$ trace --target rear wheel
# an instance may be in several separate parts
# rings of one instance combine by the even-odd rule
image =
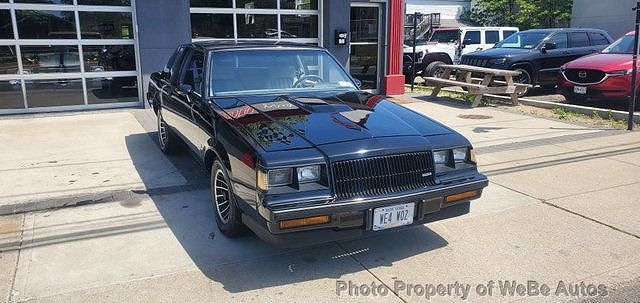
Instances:
[[[241,221],[241,212],[237,205],[231,184],[225,169],[217,159],[213,164],[211,171],[211,197],[214,214],[217,225],[220,231],[226,236],[232,238],[240,236],[246,232],[246,228]]]
[[[159,144],[161,149],[163,153],[168,154],[174,154],[178,152],[181,148],[178,137],[173,132],[168,125],[164,120],[162,116],[162,111],[158,109],[157,115],[158,137]]]
[[[520,72],[520,76],[519,76],[514,79],[515,81],[516,82],[521,84],[532,85],[532,78],[530,72],[525,69],[521,68],[517,68],[513,70]],[[518,97],[523,97],[527,95],[530,91],[532,89],[528,86],[525,90],[521,91],[522,92],[518,94]]]

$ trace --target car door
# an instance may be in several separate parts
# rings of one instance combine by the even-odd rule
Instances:
[[[207,82],[208,77],[206,71],[209,64],[204,52],[200,51],[194,51],[192,58],[193,87],[192,98],[193,103],[192,110],[192,122],[194,128],[190,139],[193,143],[195,147],[199,152],[198,155],[203,155],[209,145],[209,140],[214,137],[214,114],[211,106],[209,94],[207,92],[208,87]]]
[[[497,43],[501,40],[500,37],[500,32],[497,30],[486,30],[484,33],[485,42],[484,47],[484,49],[492,48]]]
[[[179,113],[180,111],[180,104],[173,97],[174,91],[177,84],[185,57],[188,53],[188,47],[182,45],[176,52],[174,57],[170,58],[169,63],[165,69],[166,80],[163,81],[160,93],[160,99],[162,107],[162,114],[163,118],[167,124],[175,133],[179,133],[179,127],[181,120]]]
[[[572,53],[569,47],[568,33],[564,32],[555,33],[555,34],[544,40],[542,44],[538,47],[539,54],[537,59],[538,73],[538,83],[544,84],[555,83],[557,80],[557,75],[562,65],[570,60]],[[545,43],[550,43],[556,46],[554,49],[543,50],[542,47]]]
[[[464,33],[463,40],[463,44],[464,46],[462,50],[462,55],[463,55],[480,50],[482,50],[481,31],[479,30],[469,30]]]
[[[571,51],[571,56],[562,64],[572,61],[576,59],[596,52],[598,49],[591,45],[589,37],[587,31],[577,31],[575,32],[570,32],[569,36]]]
[[[167,114],[171,116],[170,121],[166,120],[176,132],[191,148],[195,148],[192,141],[193,135],[193,129],[192,108],[194,100],[197,96],[193,93],[194,85],[194,50],[190,47],[187,48],[177,74],[173,82],[170,93],[170,97],[166,106],[168,110]]]

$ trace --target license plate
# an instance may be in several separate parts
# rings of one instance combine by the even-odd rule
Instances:
[[[587,94],[587,87],[579,86],[575,86],[574,89],[574,93],[579,94]]]
[[[415,203],[409,203],[379,208],[374,209],[373,221],[373,225],[372,230],[377,231],[412,224],[413,222]]]

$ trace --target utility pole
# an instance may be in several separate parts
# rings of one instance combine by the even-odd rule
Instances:
[[[415,12],[413,18],[413,28],[412,43],[413,47],[412,56],[412,63],[411,84],[411,92],[415,91],[414,90],[415,81],[416,73],[416,59],[417,61],[416,54],[417,32],[417,19],[420,14],[419,12]]]
[[[640,26],[640,2],[637,3],[636,7],[632,9],[636,12],[636,20],[634,30],[635,30],[634,49],[632,64],[633,64],[632,71],[632,83],[631,81],[632,89],[631,88],[632,94],[629,99],[629,107],[628,126],[628,130],[633,130],[634,124],[634,113],[638,95],[637,78],[638,69],[637,65],[639,49],[638,46],[639,46]]]

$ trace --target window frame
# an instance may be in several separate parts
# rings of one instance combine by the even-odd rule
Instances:
[[[186,75],[186,71],[188,70],[188,66],[192,61],[193,58],[197,55],[202,55],[202,81],[203,86],[205,83],[205,74],[206,74],[205,70],[207,66],[206,61],[207,59],[205,53],[199,50],[192,47],[188,47],[186,51],[188,52],[183,55],[183,59],[181,63],[180,71],[177,77],[177,82],[178,87],[183,84],[187,84],[183,82]],[[195,82],[192,84],[188,84],[192,86],[193,93],[200,97],[203,95],[204,87],[201,86],[198,91]]]
[[[276,1],[277,7],[268,9],[260,8],[255,8],[249,9],[236,7],[236,0],[232,0],[232,8],[202,7],[190,7],[190,15],[197,14],[231,14],[233,19],[233,38],[192,38],[192,42],[202,41],[229,40],[237,41],[242,39],[263,40],[267,40],[288,41],[309,44],[316,44],[323,47],[323,22],[322,18],[323,4],[324,0],[318,0],[318,9],[303,10],[293,9],[281,9],[281,0]],[[239,19],[237,15],[248,15],[246,14],[265,15],[276,15],[277,29],[278,33],[276,38],[243,38],[238,36]],[[310,15],[317,16],[317,38],[282,38],[282,16],[295,16],[298,15]]]

